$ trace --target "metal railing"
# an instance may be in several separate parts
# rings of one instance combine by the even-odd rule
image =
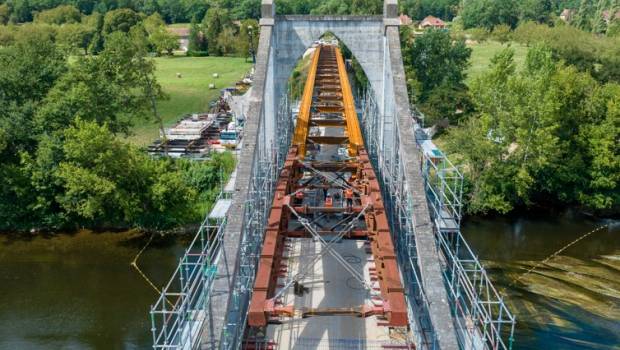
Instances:
[[[276,139],[269,148],[265,146],[264,113],[260,115],[261,121],[256,148],[248,198],[245,205],[244,216],[244,226],[242,234],[242,241],[238,258],[238,268],[236,272],[229,310],[227,316],[227,323],[224,328],[220,342],[220,348],[229,349],[241,349],[247,322],[247,313],[263,241],[264,227],[273,198],[274,188],[278,174],[278,170],[283,164],[290,145],[293,122],[288,93],[281,100],[276,117],[276,124],[278,128],[278,134]]]
[[[437,337],[432,327],[429,312],[429,302],[422,287],[419,270],[415,237],[415,226],[413,211],[414,204],[412,199],[409,195],[405,179],[401,153],[406,151],[400,148],[398,135],[395,131],[391,137],[394,137],[393,148],[383,147],[380,138],[382,125],[377,103],[371,90],[367,90],[359,100],[361,105],[362,113],[361,120],[366,146],[377,175],[382,185],[382,193],[386,210],[404,281],[408,305],[408,313],[413,340],[419,349],[435,349],[437,345]]]
[[[151,328],[153,343],[153,349],[193,349],[197,347],[202,337],[203,326],[207,318],[207,312],[210,299],[211,288],[217,272],[217,265],[225,224],[225,219],[210,219],[206,217],[197,233],[189,245],[169,281],[162,291],[160,296],[150,310]]]
[[[427,199],[435,227],[435,235],[438,247],[444,258],[442,272],[448,291],[451,309],[457,331],[457,338],[462,349],[512,349],[513,337],[516,320],[493,285],[484,268],[462,235],[460,229],[462,214],[463,175],[450,161],[445,154],[440,152],[422,152],[422,171],[424,178]],[[416,141],[420,144],[428,139],[421,129],[416,135]]]

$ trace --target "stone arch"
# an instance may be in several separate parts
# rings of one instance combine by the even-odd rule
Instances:
[[[384,53],[383,22],[382,17],[376,16],[359,16],[360,21],[351,21],[351,16],[346,17],[322,16],[283,16],[277,18],[274,28],[274,34],[275,49],[272,57],[275,70],[274,77],[275,96],[278,100],[285,93],[286,83],[294,67],[309,46],[327,32],[333,33],[338,39],[344,43],[356,58],[362,68],[375,92],[383,91],[384,77]]]

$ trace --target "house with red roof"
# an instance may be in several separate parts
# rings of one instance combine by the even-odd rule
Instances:
[[[439,29],[444,29],[446,26],[445,22],[440,19],[436,17],[432,16],[429,15],[421,21],[419,25],[419,29],[426,29],[430,28]]]

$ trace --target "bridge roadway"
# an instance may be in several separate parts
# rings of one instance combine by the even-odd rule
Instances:
[[[281,349],[296,348],[310,339],[316,347],[335,348],[334,342],[346,342],[355,350],[373,341],[380,345],[414,347],[408,336],[407,310],[402,282],[378,181],[363,145],[363,140],[342,55],[336,46],[320,45],[314,50],[297,120],[293,142],[277,182],[263,243],[248,315],[249,331],[244,346],[255,348],[257,344],[273,343]],[[257,334],[264,334],[265,326],[269,335],[258,338]]]
[[[413,216],[417,261],[431,324],[420,327],[429,327],[437,349],[458,349],[455,329],[449,307],[420,168],[420,152],[414,136],[415,125],[409,109],[399,41],[398,7],[395,0],[385,0],[384,17],[276,17],[272,0],[263,0],[261,26],[254,85],[247,114],[244,143],[237,170],[237,182],[228,218],[217,268],[217,278],[213,284],[207,312],[208,317],[202,343],[203,349],[230,348],[235,340],[246,338],[244,322],[262,326],[263,320],[252,320],[252,311],[245,315],[243,305],[252,288],[244,285],[242,260],[246,251],[249,226],[247,209],[256,190],[255,174],[265,163],[257,163],[261,159],[272,159],[276,156],[268,150],[278,141],[278,126],[274,121],[279,100],[277,94],[285,83],[280,76],[288,76],[287,70],[276,67],[292,48],[306,47],[321,34],[328,30],[339,36],[357,57],[368,76],[380,109],[379,163],[398,172],[395,179],[405,186],[406,194],[413,204]],[[316,303],[315,296],[331,294],[324,291],[337,284],[323,283],[323,292],[314,290],[317,285],[301,278],[302,291],[311,288],[312,298],[301,292],[308,300],[302,303],[295,298],[292,309],[289,305],[276,305],[273,295],[278,292],[284,297],[282,301],[291,300],[290,291],[280,292],[281,282],[270,277],[268,285],[258,287],[265,289],[265,300],[274,304],[261,304],[267,322],[284,317],[295,320],[297,316],[324,315],[329,314],[333,317],[362,317],[357,322],[363,322],[354,333],[343,331],[342,336],[363,339],[402,325],[402,313],[393,318],[392,310],[403,311],[384,302],[391,293],[402,294],[402,287],[379,285],[379,292],[372,284],[379,277],[376,263],[373,271],[367,263],[355,268],[346,268],[351,273],[365,273],[357,282],[371,285],[362,305],[326,306]],[[333,135],[308,135],[305,139],[323,142],[336,140]],[[267,329],[269,336],[289,337],[281,326],[279,331],[270,325]],[[305,245],[297,238],[285,247],[290,253]],[[365,211],[365,203],[361,203],[358,193],[353,212]],[[395,269],[388,269],[385,280],[403,282],[393,276]],[[377,291],[381,296],[383,306],[367,308],[376,301]],[[361,332],[369,319],[373,319],[370,333]],[[357,246],[349,246],[335,255],[346,255]],[[289,272],[298,273],[299,262],[292,262]],[[259,331],[251,336],[258,337],[268,335]],[[378,256],[371,245],[370,250],[375,260]],[[355,149],[348,148],[349,155],[355,155]],[[350,300],[361,300],[361,293]],[[287,60],[299,57],[289,54]],[[280,265],[275,265],[279,278]],[[389,261],[394,248],[386,256]],[[365,224],[370,215],[363,215]],[[369,159],[364,151],[359,155]],[[403,342],[409,345],[406,334]],[[310,168],[304,166],[303,174]],[[331,262],[324,260],[320,266]]]

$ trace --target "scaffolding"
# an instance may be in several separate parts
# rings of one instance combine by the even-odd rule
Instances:
[[[291,106],[288,97],[288,92],[282,97],[276,116],[276,125],[278,125],[278,138],[267,147],[264,125],[265,116],[263,111],[260,115],[261,120],[258,132],[258,140],[253,161],[252,173],[248,198],[244,210],[244,227],[242,233],[242,240],[239,250],[237,269],[233,278],[234,284],[227,315],[227,321],[220,340],[221,348],[230,349],[240,349],[247,324],[247,314],[257,267],[263,240],[264,228],[273,197],[278,170],[283,164],[290,145],[293,122]]]
[[[436,243],[442,255],[442,271],[457,332],[457,338],[462,349],[511,349],[516,320],[493,285],[485,270],[461,234],[463,175],[440,150],[425,147],[424,143],[429,141],[422,129],[417,128],[414,132],[422,154],[421,164],[427,200],[434,225]],[[415,241],[415,226],[412,200],[408,194],[400,155],[401,151],[397,133],[392,134],[394,141],[390,147],[384,147],[380,138],[384,126],[389,123],[381,118],[373,91],[369,88],[361,97],[362,120],[367,148],[383,185],[384,198],[390,213],[390,224],[394,226],[392,231],[401,233],[395,240],[399,254],[399,258],[408,289],[410,313],[417,316],[410,326],[420,347],[431,349],[436,347],[436,335],[432,328],[428,311],[428,301],[421,286]]]
[[[198,346],[204,329],[203,325],[208,317],[207,313],[213,282],[216,277],[217,264],[225,226],[226,222],[225,218],[213,218],[206,216],[197,233],[180,259],[179,263],[168,283],[162,290],[160,296],[150,310],[151,328],[153,344],[153,349],[193,349]],[[229,198],[230,194],[222,193],[218,199]]]
[[[401,153],[406,150],[401,150],[397,132],[392,135],[395,139],[393,143],[393,148],[383,146],[380,136],[383,128],[382,121],[373,91],[369,89],[363,93],[362,98],[358,98],[362,112],[361,122],[367,149],[376,172],[382,186],[382,193],[391,228],[406,291],[410,326],[414,340],[420,349],[435,349],[438,345],[436,333],[433,331],[429,313],[429,302],[422,287],[419,267],[417,261],[417,252],[415,238],[415,225],[413,213],[414,203],[407,190]]]
[[[427,199],[435,227],[437,245],[444,257],[443,276],[448,289],[452,314],[457,328],[457,337],[462,349],[512,349],[514,331],[516,320],[493,285],[484,268],[462,235],[460,229],[462,210],[463,175],[441,151],[423,147],[422,171],[424,178]],[[430,142],[424,133],[418,133],[417,143],[422,146]]]
[[[186,250],[172,276],[150,311],[153,349],[195,349],[199,347],[205,330],[210,328],[210,297],[217,270],[226,222],[226,218],[212,218],[207,215],[189,246]],[[279,138],[268,148],[264,128],[264,113],[260,114],[261,119],[253,163],[249,194],[244,213],[244,227],[238,260],[238,268],[235,274],[228,317],[220,343],[224,349],[239,349],[246,324],[246,314],[262,240],[263,229],[267,213],[270,206],[278,168],[282,165],[289,146],[292,127],[291,109],[288,98],[284,95],[279,106],[276,123],[279,127]],[[218,199],[232,199],[232,193],[223,192]]]

